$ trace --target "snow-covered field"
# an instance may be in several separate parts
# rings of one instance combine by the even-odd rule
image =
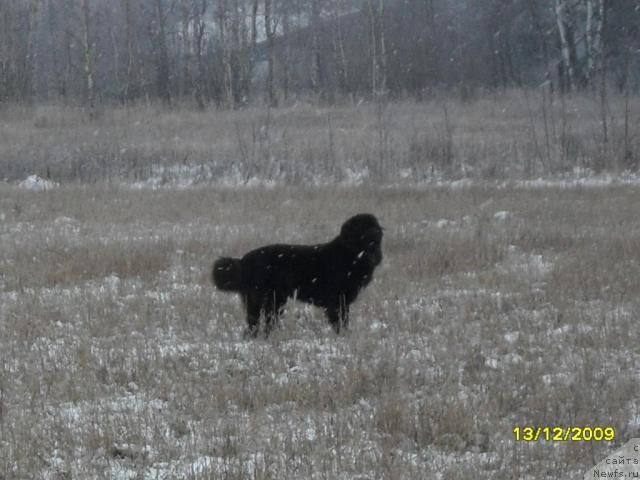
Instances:
[[[634,183],[443,185],[419,188],[327,187],[222,187],[148,188],[62,186],[32,178],[20,184],[0,184],[0,479],[303,479],[490,479],[579,478],[616,446],[638,435],[640,268],[640,196]],[[383,264],[353,309],[352,329],[347,335],[335,336],[318,310],[290,302],[281,327],[269,339],[243,340],[244,319],[238,298],[215,291],[208,281],[210,264],[220,254],[238,255],[261,244],[275,242],[308,243],[331,239],[345,218],[358,211],[374,212],[385,227]],[[616,442],[515,442],[512,428],[526,426],[614,426]]]

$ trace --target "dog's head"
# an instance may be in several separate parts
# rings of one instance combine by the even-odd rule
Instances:
[[[376,266],[382,261],[381,242],[383,234],[383,229],[374,215],[370,214],[357,214],[346,221],[342,226],[340,234],[340,238],[349,245],[351,249],[364,253],[372,266]]]

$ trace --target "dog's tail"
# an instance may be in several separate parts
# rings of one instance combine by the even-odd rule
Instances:
[[[214,285],[219,289],[225,291],[233,291],[238,292],[242,290],[242,286],[241,263],[240,259],[227,257],[222,257],[214,262],[212,272],[212,280]]]

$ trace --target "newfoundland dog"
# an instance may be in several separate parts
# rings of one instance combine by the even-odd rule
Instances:
[[[247,315],[247,336],[255,337],[258,333],[261,313],[265,319],[265,332],[267,336],[278,319],[288,298],[293,298],[323,308],[331,325],[337,334],[348,326],[350,305],[356,298],[359,292],[370,283],[374,270],[382,260],[381,244],[383,229],[373,214],[359,214],[350,218],[342,225],[339,235],[329,242],[315,245],[299,245],[277,244],[265,246],[251,251],[241,258],[220,257],[213,265],[212,276],[213,283],[220,290],[240,293]]]

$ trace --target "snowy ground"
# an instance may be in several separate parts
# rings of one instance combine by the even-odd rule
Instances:
[[[529,478],[577,478],[615,447],[638,434],[640,246],[640,196],[637,187],[620,182],[479,186],[461,184],[416,188],[323,187],[167,188],[63,187],[33,178],[18,185],[0,185],[0,478],[228,479]],[[243,316],[237,297],[216,292],[208,282],[210,264],[220,253],[235,255],[269,242],[311,243],[331,238],[348,215],[362,210],[376,213],[385,227],[384,262],[372,284],[353,307],[353,327],[347,335],[335,337],[319,311],[291,302],[280,328],[268,339],[242,340]],[[514,442],[514,426],[614,426],[616,442]]]

